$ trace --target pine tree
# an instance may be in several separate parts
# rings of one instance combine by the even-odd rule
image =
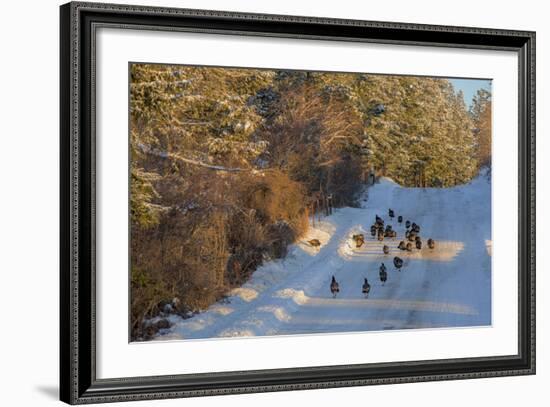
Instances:
[[[476,152],[480,167],[491,167],[491,149],[492,137],[491,122],[492,118],[491,114],[492,110],[491,93],[484,89],[480,89],[475,96],[473,102],[470,112],[473,121],[474,129],[474,134],[476,142]]]

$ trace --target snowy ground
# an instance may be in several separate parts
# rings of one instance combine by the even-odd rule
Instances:
[[[485,176],[480,176],[467,185],[445,189],[402,188],[388,179],[383,179],[369,190],[369,198],[361,208],[341,208],[315,225],[301,241],[291,247],[287,258],[264,264],[243,287],[234,290],[229,298],[188,319],[172,316],[171,321],[174,325],[157,336],[156,340],[310,333],[491,325],[491,185]],[[404,238],[406,219],[420,224],[424,249],[409,254],[396,248]],[[399,233],[396,240],[387,239],[382,243],[372,238],[369,232],[377,213]],[[388,269],[388,281],[383,287],[379,281],[378,268],[383,261]],[[364,233],[367,241],[363,247],[357,249],[351,237],[355,233]],[[332,274],[340,284],[340,294],[333,299],[329,287]],[[371,294],[365,299],[361,289],[365,276],[371,285]],[[401,272],[394,268],[392,258],[397,255],[405,260]],[[310,246],[305,241],[318,238],[322,244],[319,250]],[[434,250],[428,249],[426,243],[431,236],[438,243]],[[390,255],[384,255],[382,251],[383,244],[390,246]],[[396,218],[390,222],[388,208],[394,209]],[[403,225],[397,223],[397,215],[403,215]]]

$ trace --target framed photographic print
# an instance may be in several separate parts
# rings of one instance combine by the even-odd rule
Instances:
[[[73,404],[531,374],[535,374],[535,33],[504,30],[87,3],[61,5],[61,400]]]

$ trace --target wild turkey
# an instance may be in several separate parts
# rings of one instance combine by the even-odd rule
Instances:
[[[427,243],[428,243],[428,246],[430,249],[434,249],[435,247],[435,242],[434,240],[430,238]]]
[[[409,229],[411,225],[411,223],[408,219],[405,223],[406,228]]]
[[[381,263],[381,265],[379,269],[381,271],[386,271],[386,267],[384,263]]]
[[[384,222],[382,218],[381,218],[377,215],[375,215],[375,224],[378,226],[384,226]]]
[[[394,265],[399,272],[400,270],[403,265],[403,260],[400,258],[396,256],[393,260]]]
[[[321,242],[317,239],[312,239],[307,242],[313,247],[315,247],[319,248],[321,246]]]
[[[419,225],[415,225],[415,228],[414,226],[413,230],[415,233],[420,233],[420,227]]]
[[[356,248],[360,248],[364,243],[364,235],[362,234],[355,234],[357,235],[353,235],[352,238],[355,242],[356,244]]]
[[[402,223],[403,219],[403,218],[400,214],[398,217],[398,223]]]
[[[406,250],[406,245],[404,241],[401,241],[398,246],[398,249],[402,250]]]
[[[368,282],[367,278],[364,278],[364,282],[362,286],[362,293],[364,294],[365,298],[367,298],[369,294],[371,288],[369,283]]]
[[[384,239],[384,233],[382,229],[379,229],[378,232],[378,241],[383,241]]]
[[[371,228],[371,236],[374,237],[376,236],[377,231],[377,227],[374,225],[372,225]]]
[[[385,270],[381,269],[380,268],[379,274],[380,280],[383,286],[384,285],[387,280],[387,272]]]
[[[420,240],[416,240],[416,248],[419,250],[423,249],[422,248],[422,241]]]
[[[397,237],[397,232],[394,230],[392,230],[391,233],[391,238],[394,239]]]
[[[394,216],[394,211],[391,209],[389,209],[389,217],[393,219],[395,215]]]
[[[332,280],[330,286],[330,290],[333,296],[334,299],[339,292],[339,283],[336,281],[334,276],[332,276]]]
[[[383,252],[385,255],[389,254],[389,247],[386,245],[384,245],[383,248]]]
[[[414,242],[416,240],[416,236],[417,236],[416,232],[412,231],[411,231],[408,236],[408,240],[411,242]]]
[[[406,250],[410,252],[412,251],[412,243],[410,242],[409,241],[406,245]]]
[[[415,235],[415,241],[420,241],[421,239],[421,237],[417,235],[416,237]]]

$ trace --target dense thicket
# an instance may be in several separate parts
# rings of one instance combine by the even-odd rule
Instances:
[[[155,315],[175,297],[180,300],[170,305],[183,313],[205,307],[221,297],[232,287],[242,284],[264,259],[286,256],[286,247],[301,236],[308,227],[308,217],[319,212],[328,212],[332,206],[354,205],[368,172],[386,175],[406,186],[451,186],[469,181],[490,152],[490,95],[479,94],[470,112],[448,81],[440,79],[354,74],[344,74],[132,64],[131,68],[130,103],[131,185],[131,307],[132,335],[134,339],[147,337],[143,319]]]

